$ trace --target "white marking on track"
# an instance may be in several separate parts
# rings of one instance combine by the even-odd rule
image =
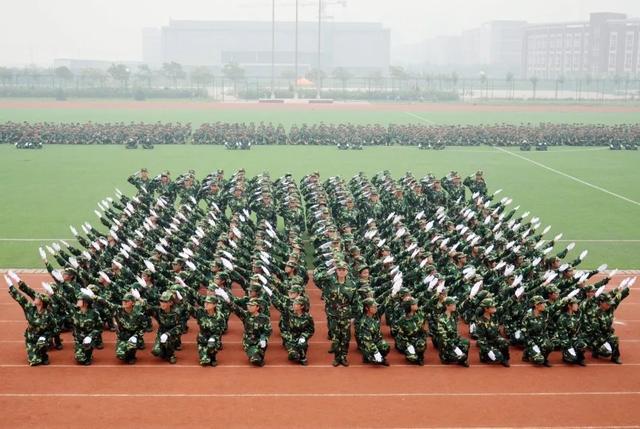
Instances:
[[[640,391],[594,391],[590,392],[580,391],[567,391],[565,392],[462,392],[458,393],[452,392],[388,392],[366,393],[349,392],[345,393],[240,393],[0,393],[0,397],[33,397],[106,398],[223,398],[303,398],[309,397],[314,398],[373,397],[495,397],[552,397],[575,396],[635,396],[640,395]]]

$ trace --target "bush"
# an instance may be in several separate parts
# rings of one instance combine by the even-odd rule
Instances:
[[[63,100],[69,98],[133,98],[137,100],[141,100],[157,98],[174,98],[178,99],[189,98],[207,98],[206,90],[198,89],[147,88],[133,88],[129,89],[106,87],[80,88],[69,88],[65,89],[57,88],[48,88],[38,87],[34,88],[20,87],[0,87],[0,98],[4,97],[19,98],[53,98]]]

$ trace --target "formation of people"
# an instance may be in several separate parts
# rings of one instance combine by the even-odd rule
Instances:
[[[335,124],[310,124],[294,125],[287,131],[282,124],[262,123],[204,123],[194,130],[191,124],[171,123],[48,123],[6,122],[0,124],[0,142],[27,148],[38,147],[48,144],[122,144],[129,148],[141,147],[150,149],[159,144],[181,144],[222,145],[230,149],[246,149],[258,145],[325,145],[343,148],[361,148],[365,146],[385,146],[398,145],[415,146],[421,149],[442,149],[448,146],[478,146],[483,145],[525,147],[524,142],[537,149],[552,146],[605,146],[632,150],[640,144],[640,124],[553,124],[549,123],[533,124],[451,125],[429,124],[392,124],[385,126],[378,124],[361,125],[349,123]]]
[[[91,365],[94,349],[104,349],[103,332],[110,329],[116,336],[115,356],[126,364],[135,364],[138,351],[146,348],[144,334],[155,331],[151,354],[174,364],[191,317],[198,325],[197,346],[200,365],[215,366],[233,313],[244,325],[242,344],[250,364],[263,367],[273,332],[270,310],[277,309],[280,338],[290,360],[307,366],[309,341],[316,333],[306,286],[320,288],[326,314],[334,366],[347,366],[352,330],[364,364],[387,366],[392,347],[383,334],[383,325],[387,324],[395,350],[413,364],[424,365],[429,339],[442,363],[469,366],[470,343],[476,340],[481,362],[510,366],[510,348],[524,348],[523,360],[550,367],[548,355],[557,350],[567,364],[585,365],[587,353],[621,363],[619,342],[613,326],[614,312],[628,294],[636,278],[625,278],[616,288],[605,289],[616,271],[605,273],[606,264],[594,270],[577,270],[589,252],[583,251],[573,260],[566,259],[575,246],[574,242],[557,251],[561,233],[548,240],[540,219],[511,206],[513,200],[488,191],[482,170],[464,178],[454,171],[439,179],[431,174],[418,178],[409,172],[396,180],[386,171],[369,178],[361,172],[348,180],[335,176],[323,180],[317,171],[304,177],[298,184],[290,173],[273,180],[267,172],[249,178],[242,169],[227,179],[220,169],[198,180],[193,170],[172,179],[168,170],[152,178],[144,168],[127,178],[137,191],[130,197],[116,189],[116,195],[100,201],[95,212],[102,226],[96,227],[87,222],[70,228],[78,245],[61,241],[38,249],[51,278],[36,290],[11,271],[5,278],[11,295],[23,309],[27,323],[25,338],[29,365],[47,365],[51,351],[63,348],[62,332],[71,331],[77,363]],[[314,254],[304,255],[306,233]],[[307,261],[315,267],[309,276]]]

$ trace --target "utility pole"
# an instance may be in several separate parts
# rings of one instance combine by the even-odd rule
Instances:
[[[294,78],[294,98],[298,99],[298,83],[297,85],[298,77],[298,50],[299,48],[298,43],[298,39],[299,7],[299,0],[295,0],[295,48],[294,61],[295,65]]]
[[[317,77],[316,75],[317,83],[317,89],[316,98],[319,99],[321,98],[321,33],[322,11],[322,0],[318,0],[318,50],[317,57],[318,55],[317,62]]]
[[[274,86],[275,74],[275,0],[272,0],[272,32],[271,67],[271,99],[275,99],[275,90]]]

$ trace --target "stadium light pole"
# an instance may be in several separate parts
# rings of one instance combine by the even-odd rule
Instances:
[[[317,87],[316,99],[320,99],[321,91],[321,26],[322,18],[321,20],[322,14],[322,0],[318,0],[318,48],[317,57],[318,55],[317,62],[317,83],[316,87]]]
[[[275,99],[274,78],[275,80],[275,0],[272,0],[272,29],[271,64],[271,99]]]
[[[294,98],[297,99],[298,97],[298,83],[297,85],[298,77],[298,35],[299,13],[299,0],[295,0],[295,46],[294,61],[295,65],[294,78]]]

